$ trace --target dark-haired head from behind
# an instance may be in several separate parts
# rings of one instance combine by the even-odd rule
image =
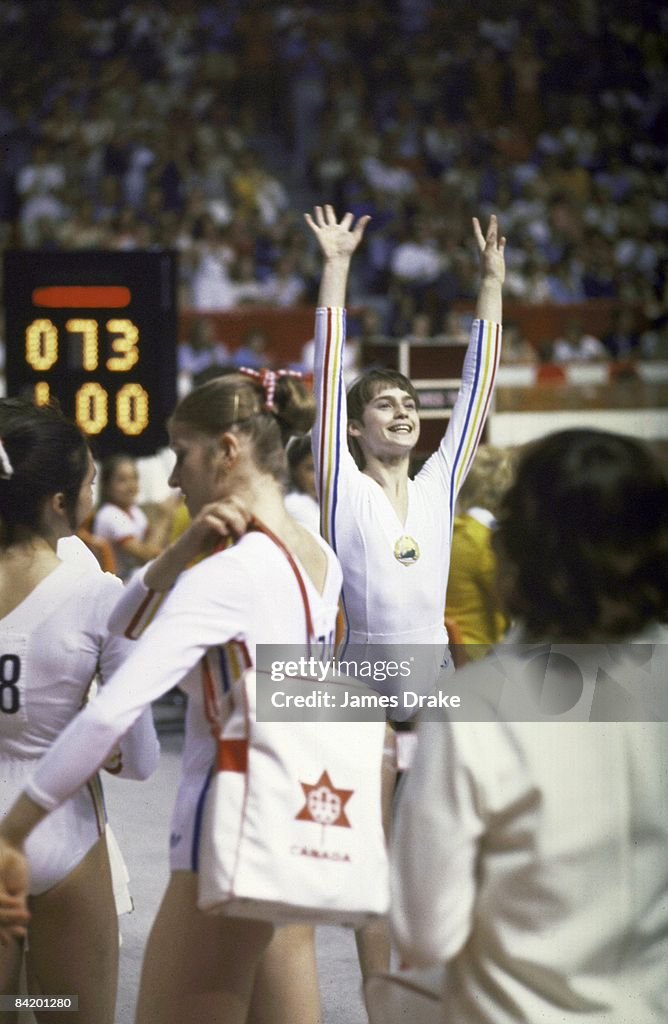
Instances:
[[[311,444],[311,437],[310,433],[292,439],[287,446],[286,450],[290,479],[290,488],[298,493],[306,494],[317,501],[317,492],[315,478],[314,463]]]
[[[89,466],[89,450],[87,442],[75,424],[66,419],[57,407],[37,406],[26,398],[2,398],[0,402],[0,437],[11,471],[3,471],[0,481],[0,544],[5,547],[40,534],[46,500],[62,492],[65,511],[72,530],[76,528],[76,509],[80,491]]]
[[[576,429],[556,433],[529,445],[520,459],[514,483],[501,502],[494,545],[500,560],[499,580],[508,613],[523,625],[528,640],[592,642],[617,641],[631,637],[653,622],[666,622],[668,607],[668,482],[661,464],[645,444],[629,437],[593,430]]]

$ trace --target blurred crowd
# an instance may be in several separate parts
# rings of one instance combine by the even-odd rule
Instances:
[[[666,49],[667,7],[638,0],[562,0],[482,0],[475,4],[414,0],[317,0],[197,2],[193,0],[1,0],[0,5],[0,149],[0,243],[3,248],[173,248],[180,252],[182,306],[197,309],[228,309],[245,302],[285,306],[315,300],[317,263],[302,223],[302,212],[320,200],[373,218],[352,286],[351,301],[375,308],[381,333],[401,338],[413,330],[416,315],[427,317],[431,335],[443,331],[452,302],[475,295],[478,259],[470,242],[470,217],[496,212],[509,239],[506,296],[533,303],[611,298],[634,310],[660,350],[666,344],[668,189],[665,139],[659,132],[667,98]]]

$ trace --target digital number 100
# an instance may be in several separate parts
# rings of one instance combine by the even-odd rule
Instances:
[[[139,436],[149,424],[149,395],[139,383],[127,382],[118,391],[115,401],[115,420],[117,428],[126,436]],[[83,384],[75,394],[75,420],[80,429],[87,435],[97,435],[105,429],[109,422],[109,395],[100,382],[90,381]],[[38,382],[35,386],[35,401],[37,405],[47,404],[50,400],[50,390],[48,382]]]

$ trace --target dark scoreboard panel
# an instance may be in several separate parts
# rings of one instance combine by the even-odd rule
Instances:
[[[56,398],[65,414],[75,421],[90,439],[96,457],[122,452],[137,456],[151,455],[168,443],[165,424],[176,403],[176,345],[177,341],[176,254],[171,252],[125,251],[8,251],[4,257],[4,295],[6,314],[6,374],[8,395],[29,394],[40,404]]]

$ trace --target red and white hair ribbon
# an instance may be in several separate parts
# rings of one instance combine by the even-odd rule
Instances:
[[[257,381],[263,389],[265,397],[264,410],[271,412],[276,412],[274,400],[275,393],[278,381],[282,377],[292,377],[301,379],[303,375],[299,371],[287,370],[283,369],[279,370],[273,370],[266,368],[258,370],[246,367],[240,367],[239,372],[244,375]]]

